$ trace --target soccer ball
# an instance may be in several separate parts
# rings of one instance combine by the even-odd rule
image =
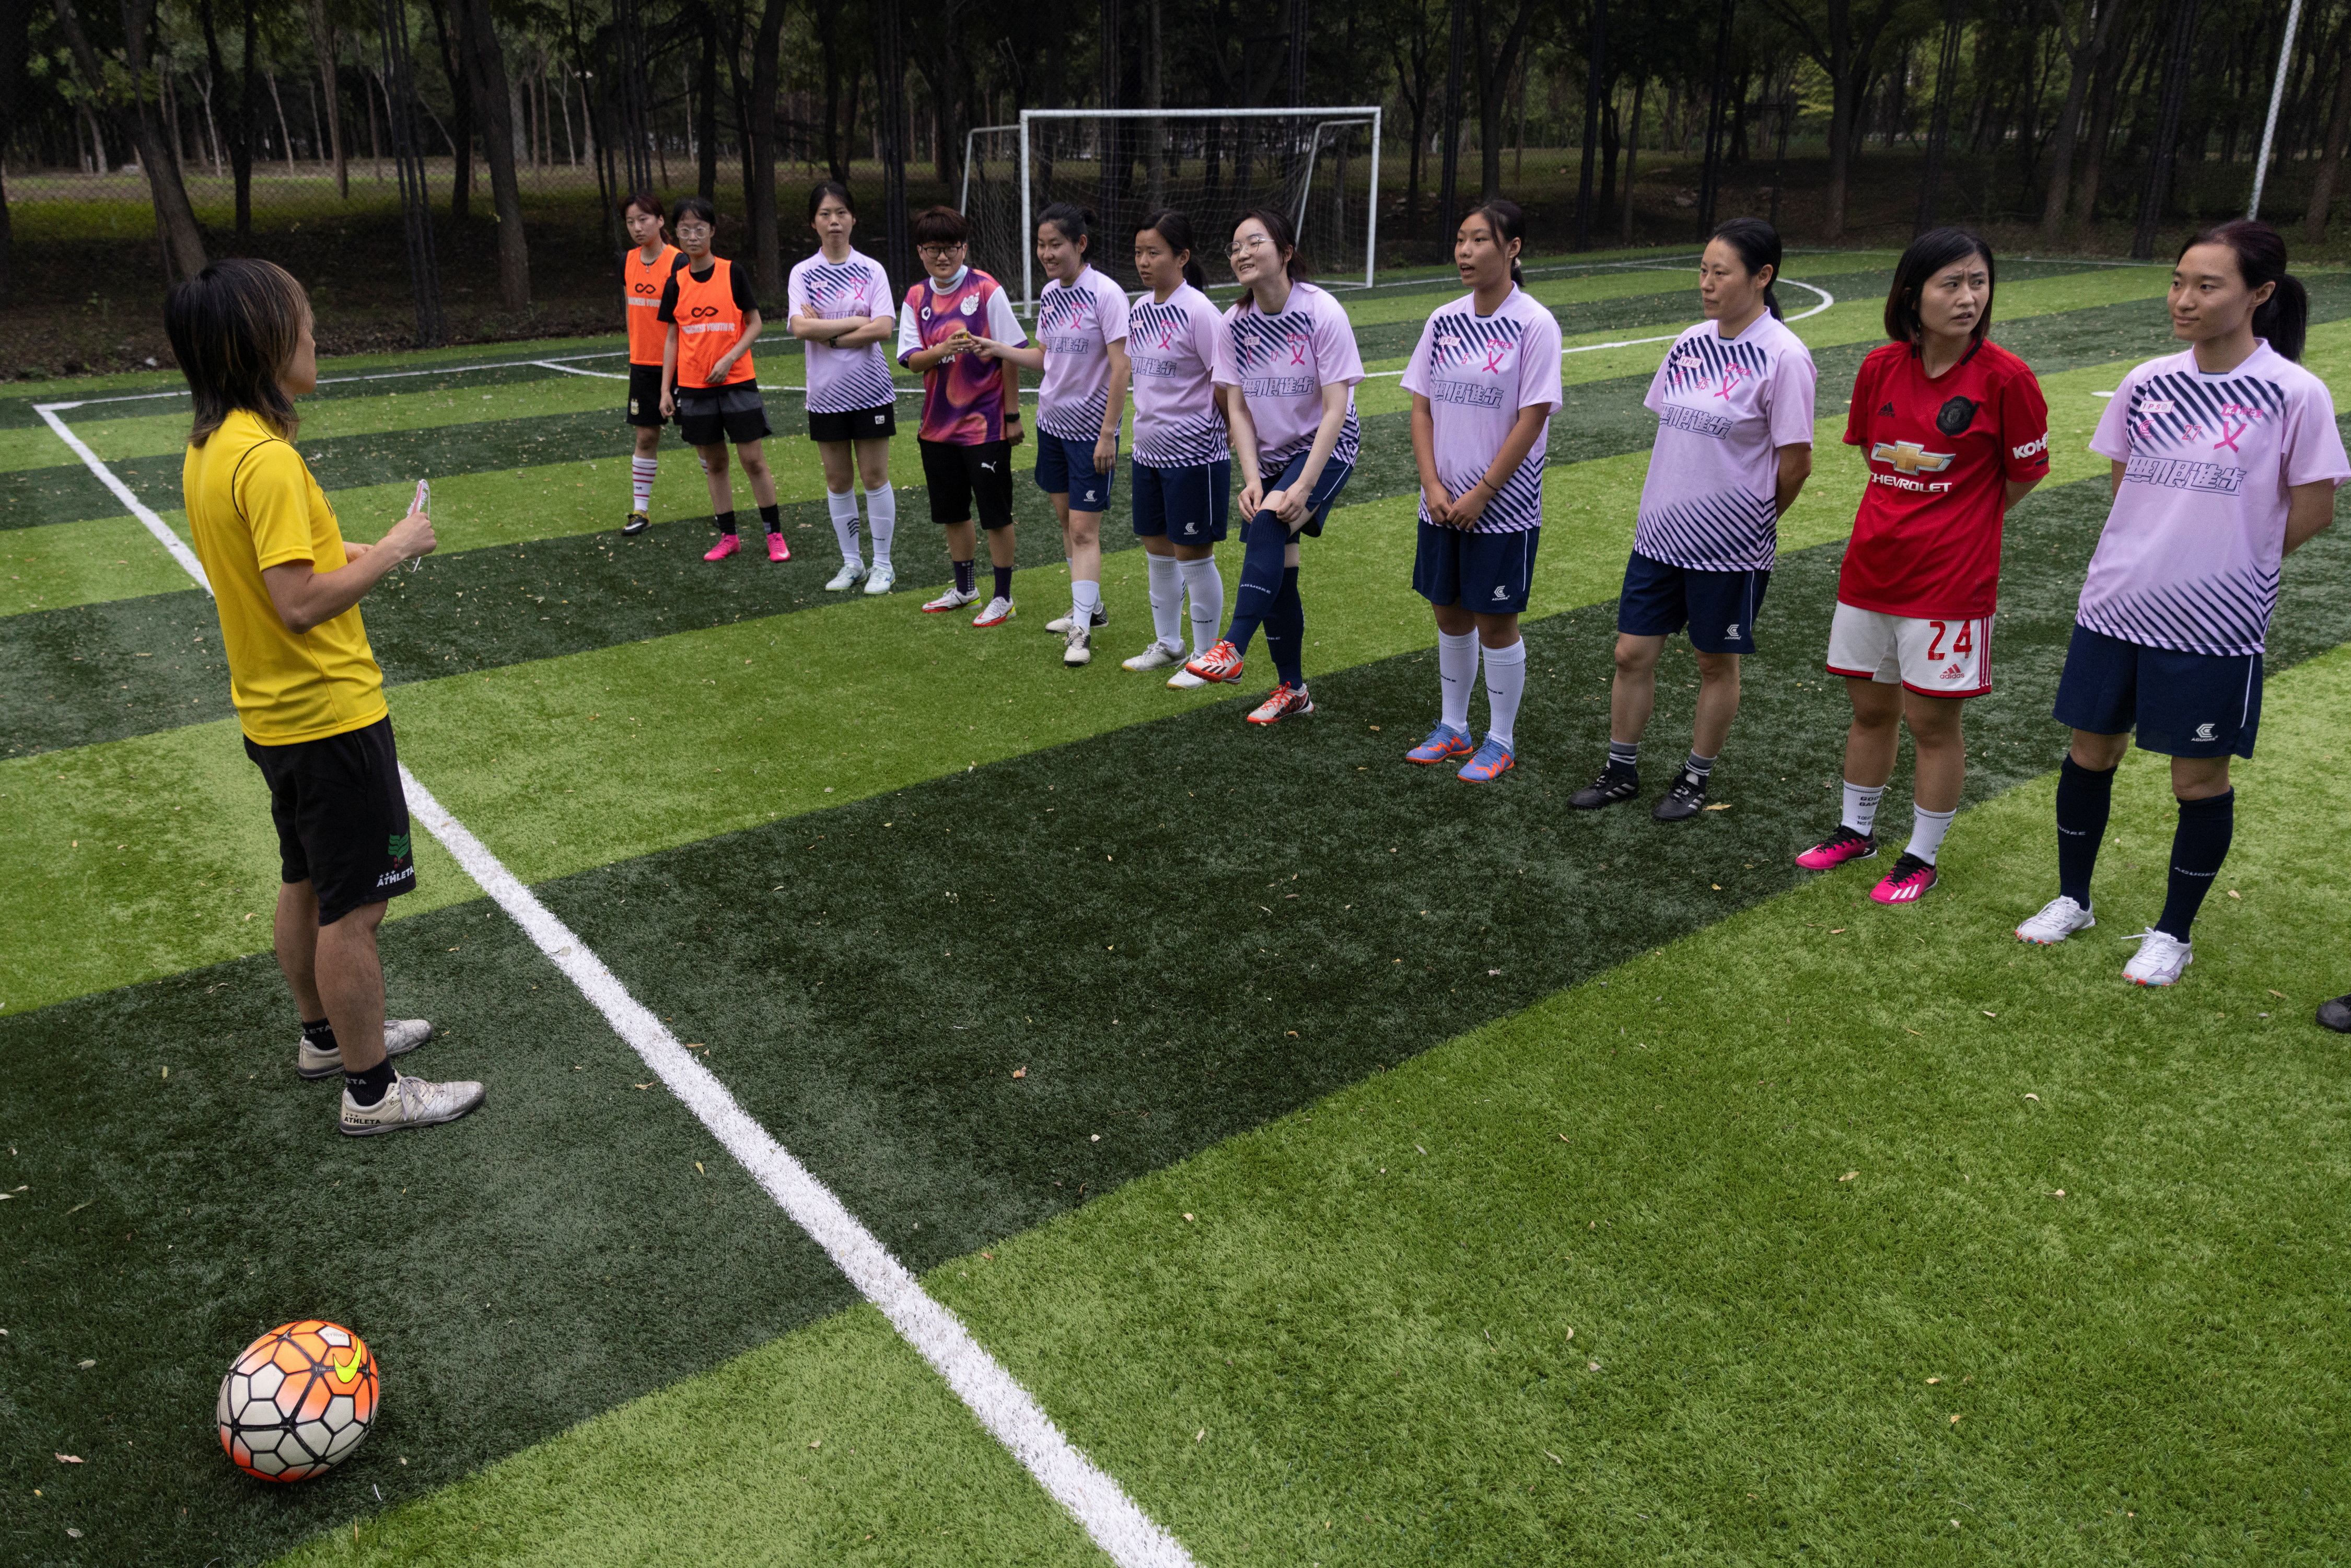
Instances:
[[[280,1325],[253,1342],[236,1357],[220,1386],[217,1403],[217,1428],[225,1452],[242,1471],[265,1481],[291,1482],[319,1475],[349,1455],[367,1435],[376,1415],[380,1391],[378,1367],[367,1345],[348,1328],[323,1320],[304,1320]]]

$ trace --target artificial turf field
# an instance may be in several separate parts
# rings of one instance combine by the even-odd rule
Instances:
[[[2043,374],[2056,473],[2010,517],[1996,694],[1970,706],[1969,801],[1922,906],[1869,905],[1870,866],[1812,878],[1790,857],[1832,823],[1845,702],[1818,663],[1861,465],[1835,441],[1892,257],[1792,257],[1821,375],[1819,471],[1791,517],[1712,812],[1682,827],[1563,807],[1602,758],[1615,593],[1654,423],[1637,405],[1660,343],[1574,352],[1552,453],[1518,769],[1484,790],[1397,760],[1434,717],[1433,632],[1409,581],[1413,471],[1395,378],[1366,382],[1364,460],[1305,570],[1312,718],[1253,731],[1246,695],[1176,694],[1115,664],[1149,636],[1140,552],[1112,556],[1096,664],[1067,672],[1040,625],[1067,603],[1049,511],[1023,488],[1018,621],[989,632],[914,610],[946,572],[919,488],[902,483],[897,595],[824,595],[836,559],[794,397],[769,395],[795,560],[709,565],[700,476],[670,446],[649,535],[618,538],[627,462],[602,342],[334,363],[299,437],[353,538],[373,538],[429,474],[443,550],[366,603],[407,766],[1022,1383],[1069,1438],[1199,1563],[2340,1563],[2346,1553],[2346,1046],[2308,1016],[2351,978],[2351,894],[2343,887],[2351,531],[2325,533],[2286,563],[2259,758],[2241,768],[2237,842],[2179,988],[2127,988],[2120,942],[2158,909],[2171,821],[2160,763],[2126,763],[2091,934],[2035,952],[2009,931],[2053,891],[2052,692],[2106,487],[2085,441],[2123,366],[2168,349],[2159,270],[2048,262],[2004,267],[1994,333]],[[486,1107],[452,1128],[363,1144],[333,1134],[331,1089],[293,1078],[291,1010],[266,946],[275,868],[261,784],[236,741],[210,602],[34,409],[43,402],[172,525],[185,408],[157,377],[39,387],[0,402],[0,1562],[1081,1563],[1102,1553],[554,966],[432,840],[383,938],[392,1009],[440,1026],[413,1069],[487,1082]],[[253,1333],[310,1313],[350,1322],[383,1357],[381,1429],[330,1477],[282,1490],[235,1475],[210,1431],[216,1379]],[[1696,311],[1687,276],[1646,264],[1535,268],[1573,348],[1671,333]],[[1400,281],[1349,302],[1371,370],[1395,370],[1449,280]],[[2309,365],[2351,395],[2351,276],[2316,276]],[[1687,739],[1695,671],[1679,643],[1664,666],[1645,804]]]

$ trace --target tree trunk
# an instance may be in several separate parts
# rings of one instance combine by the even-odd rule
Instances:
[[[327,125],[339,195],[347,200],[349,196],[348,167],[340,124],[340,100],[333,27],[326,16],[324,0],[310,0],[309,16],[321,86],[325,95]]]
[[[453,112],[450,122],[443,131],[454,148],[450,212],[453,222],[462,223],[469,219],[473,178],[474,97],[465,40],[469,0],[448,0],[456,11],[453,25],[442,0],[431,0],[430,8],[452,97]]]
[[[1618,105],[1618,89],[1612,79],[1603,94],[1600,127],[1599,186],[1595,201],[1595,224],[1615,203],[1617,188],[1617,156],[1623,142]]]
[[[1625,141],[1626,150],[1622,204],[1620,245],[1629,248],[1634,244],[1634,190],[1646,78],[1645,74],[1636,82]]]
[[[1828,191],[1822,236],[1832,243],[1843,237],[1846,214],[1850,146],[1859,110],[1853,65],[1849,0],[1829,0],[1828,12],[1830,61],[1829,69],[1833,86],[1832,120],[1828,141]]]
[[[251,232],[251,192],[254,144],[257,139],[258,104],[255,88],[257,23],[256,0],[246,0],[235,122],[232,146],[234,193],[235,233],[240,242],[249,240]]]
[[[893,291],[908,287],[914,277],[905,198],[905,162],[907,123],[901,6],[898,0],[872,0],[870,8],[877,91],[875,127],[883,176],[883,207],[885,214],[883,260]]]
[[[1931,109],[1925,165],[1920,181],[1918,207],[1914,223],[1914,237],[1934,227],[1949,141],[1950,100],[1959,62],[1961,41],[1960,0],[1947,0],[1943,30],[1937,57],[1937,80]]]
[[[1517,13],[1497,46],[1489,51],[1487,26],[1488,6],[1501,0],[1485,0],[1476,7],[1477,41],[1480,78],[1479,113],[1481,172],[1481,202],[1501,196],[1502,165],[1509,90],[1535,9],[1534,0],[1520,0]]]
[[[2156,236],[2168,195],[2179,129],[2184,105],[2193,44],[2201,0],[2173,0],[2170,37],[2167,51],[2155,139],[2151,147],[2131,255],[2135,260],[2152,260]]]
[[[2089,87],[2116,0],[2104,0],[2102,16],[2084,19],[2084,37],[2072,50],[2068,87],[2050,154],[2049,177],[2040,228],[2041,244],[2053,247],[2058,242],[2070,196],[2072,168],[2080,125],[2086,110]]]
[[[1463,122],[1461,104],[1464,74],[1465,8],[1471,0],[1449,0],[1449,35],[1444,122],[1444,152],[1441,168],[1438,208],[1439,239],[1449,246],[1458,218],[1457,205],[1460,130]],[[1604,0],[1594,0],[1594,4],[1604,5]]]
[[[776,122],[779,75],[778,45],[789,0],[765,0],[756,35],[745,146],[747,168],[747,213],[758,292],[764,300],[781,301],[787,277],[781,260],[776,184],[777,145]]]
[[[704,199],[716,201],[717,169],[716,132],[718,26],[716,7],[706,2],[696,6],[700,47],[698,92],[696,108],[697,190]]]
[[[502,304],[508,312],[527,312],[530,303],[528,246],[521,212],[512,127],[508,121],[510,97],[502,51],[485,0],[455,0],[462,16],[461,38],[466,48],[469,96],[480,113],[482,143],[489,163],[494,207],[499,226],[498,253]]]
[[[151,112],[147,94],[148,47],[156,0],[122,0],[126,61],[131,70],[133,102],[117,112],[122,132],[136,149],[173,266],[183,277],[193,277],[207,265],[204,243],[183,183],[177,162],[170,155]],[[60,26],[86,84],[103,84],[103,67],[70,0],[58,0],[56,8]],[[0,292],[5,292],[5,228],[0,226]]]
[[[282,99],[274,72],[264,74],[280,127],[282,149],[290,176],[296,175],[297,172],[293,145],[282,102]]]
[[[2351,68],[2344,68],[2348,62],[2336,63],[2336,87],[2325,133],[2325,152],[2317,168],[2304,221],[2304,237],[2311,244],[2323,242],[2340,173],[2347,134],[2351,134]]]
[[[1607,89],[1608,78],[1605,70],[1607,0],[1590,0],[1589,36],[1586,45],[1587,67],[1581,166],[1573,230],[1573,247],[1579,251],[1590,249],[1593,226],[1593,175],[1601,119],[1602,99]]]

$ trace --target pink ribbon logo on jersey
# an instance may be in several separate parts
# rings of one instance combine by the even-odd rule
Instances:
[[[1290,351],[1290,365],[1303,366],[1308,340],[1301,335],[1290,334],[1284,340]]]
[[[2216,451],[2225,448],[2234,453],[2240,453],[2236,441],[2252,426],[2251,419],[2239,420],[2232,427],[2225,418],[2221,422],[2220,440],[2213,444],[2212,450]]]
[[[1499,371],[1501,367],[1501,361],[1508,350],[1507,343],[1489,347],[1486,351],[1485,361],[1482,368],[1484,372],[1490,373]]]
[[[1727,364],[1723,370],[1720,384],[1714,394],[1715,398],[1727,400],[1741,377],[1753,373],[1745,367],[1736,364]]]

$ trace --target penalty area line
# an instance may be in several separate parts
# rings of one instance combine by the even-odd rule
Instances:
[[[822,1248],[853,1285],[1050,1495],[1120,1568],[1195,1568],[1187,1551],[1069,1440],[1029,1392],[833,1193],[743,1108],[715,1073],[695,1058],[599,957],[462,823],[444,809],[402,763],[399,770],[413,812],[462,868],[601,1012],[614,1030],[799,1227]],[[208,594],[214,591],[192,550],[57,416],[52,404],[36,407],[99,480],[131,509]]]

